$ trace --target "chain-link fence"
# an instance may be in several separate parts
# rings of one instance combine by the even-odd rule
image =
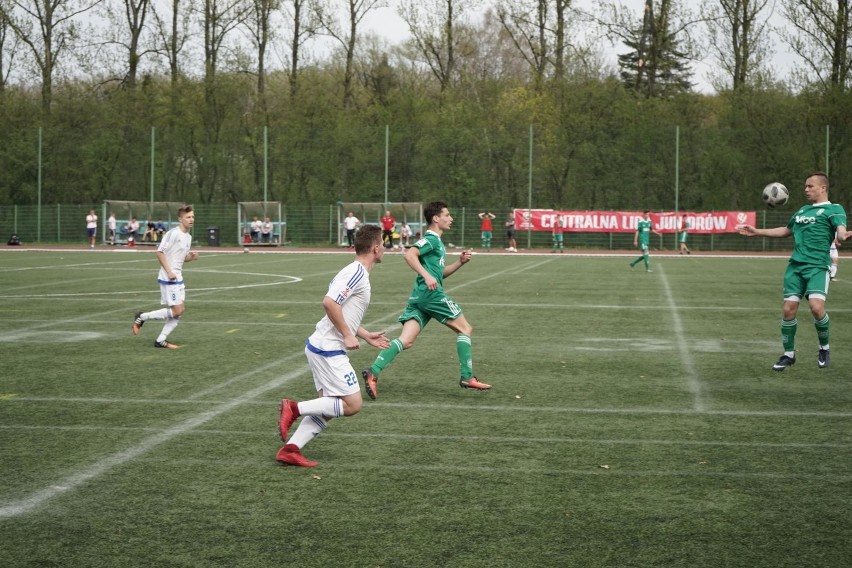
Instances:
[[[15,233],[24,244],[86,244],[86,216],[93,206],[73,205],[52,205],[48,206],[12,206],[0,207],[0,235],[4,240]],[[331,204],[323,206],[282,206],[283,218],[287,225],[286,240],[281,246],[311,246],[318,247],[339,246],[338,205]],[[232,205],[203,205],[195,205],[195,243],[201,246],[206,245],[205,232],[208,227],[218,227],[221,245],[235,246],[242,241],[243,234],[239,228],[236,208]],[[792,246],[792,239],[746,238],[733,233],[715,234],[693,234],[689,235],[689,247],[694,251],[788,251]],[[444,234],[444,242],[450,247],[481,248],[480,213],[488,208],[449,204],[455,220],[452,229]],[[597,249],[612,250],[633,249],[633,233],[583,232],[565,232],[565,246],[569,249]],[[547,231],[517,231],[516,238],[519,248],[545,249],[551,246],[551,233]],[[760,211],[757,215],[757,226],[762,227],[785,226],[794,209]],[[503,221],[508,217],[508,212],[498,212],[494,224],[492,250],[500,250],[508,245]],[[652,247],[662,250],[677,250],[676,234],[652,235]],[[98,218],[99,233],[106,219]],[[95,206],[96,210],[101,218],[101,207]]]

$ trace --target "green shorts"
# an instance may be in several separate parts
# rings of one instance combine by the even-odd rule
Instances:
[[[412,294],[404,311],[398,320],[403,323],[411,319],[415,319],[419,322],[421,329],[433,318],[443,324],[450,320],[456,319],[462,315],[462,309],[440,288],[434,291],[428,291],[421,295]]]
[[[492,231],[482,231],[481,236],[482,240],[492,240]]]
[[[795,301],[810,297],[826,299],[829,286],[829,274],[828,267],[792,263],[788,263],[784,276],[783,287],[783,296],[785,300]]]
[[[563,242],[563,234],[561,233],[556,233],[552,235],[554,243],[559,243]]]

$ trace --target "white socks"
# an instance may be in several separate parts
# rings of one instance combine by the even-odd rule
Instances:
[[[316,416],[320,416],[330,418],[338,417],[343,415],[343,405],[341,399],[334,397],[323,397],[298,403],[299,411],[301,415]]]
[[[327,427],[329,421],[320,416],[305,415],[296,430],[287,442],[287,444],[293,444],[301,449],[311,440],[315,437]]]

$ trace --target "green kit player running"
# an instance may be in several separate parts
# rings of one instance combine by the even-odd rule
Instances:
[[[814,172],[805,181],[805,195],[809,204],[802,207],[791,217],[786,226],[767,229],[758,229],[750,225],[737,225],[737,231],[744,236],[779,237],[794,236],[794,249],[785,272],[783,286],[783,318],[781,324],[781,336],[784,353],[773,366],[773,370],[782,371],[796,362],[795,341],[797,329],[797,312],[802,298],[807,298],[814,321],[819,343],[817,363],[819,368],[826,368],[830,365],[829,346],[829,318],[825,308],[825,301],[828,293],[830,260],[829,249],[834,240],[844,241],[852,234],[846,230],[846,212],[842,206],[828,201],[829,180],[824,172]]]
[[[630,267],[632,268],[641,261],[644,261],[645,271],[651,273],[649,255],[650,233],[661,234],[653,229],[653,225],[650,216],[650,211],[646,209],[643,213],[643,219],[638,222],[634,238],[634,246],[638,247],[643,254],[629,263]]]
[[[455,263],[445,267],[445,248],[441,240],[443,232],[449,230],[453,220],[445,202],[430,202],[424,209],[424,217],[429,226],[423,237],[413,244],[404,254],[404,260],[417,274],[407,305],[399,320],[403,324],[400,336],[392,341],[390,347],[381,351],[372,365],[362,371],[366,392],[371,399],[377,399],[377,381],[380,374],[403,350],[411,348],[416,338],[429,321],[433,318],[457,333],[456,344],[460,367],[460,387],[481,390],[489,390],[492,386],[481,382],[474,376],[471,349],[472,327],[463,314],[461,308],[445,293],[442,282],[472,259],[472,252],[466,249]]]

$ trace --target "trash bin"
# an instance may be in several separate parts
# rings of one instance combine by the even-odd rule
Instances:
[[[211,226],[207,228],[207,245],[213,247],[218,247],[220,244],[220,239],[219,232],[220,230],[218,226]]]

